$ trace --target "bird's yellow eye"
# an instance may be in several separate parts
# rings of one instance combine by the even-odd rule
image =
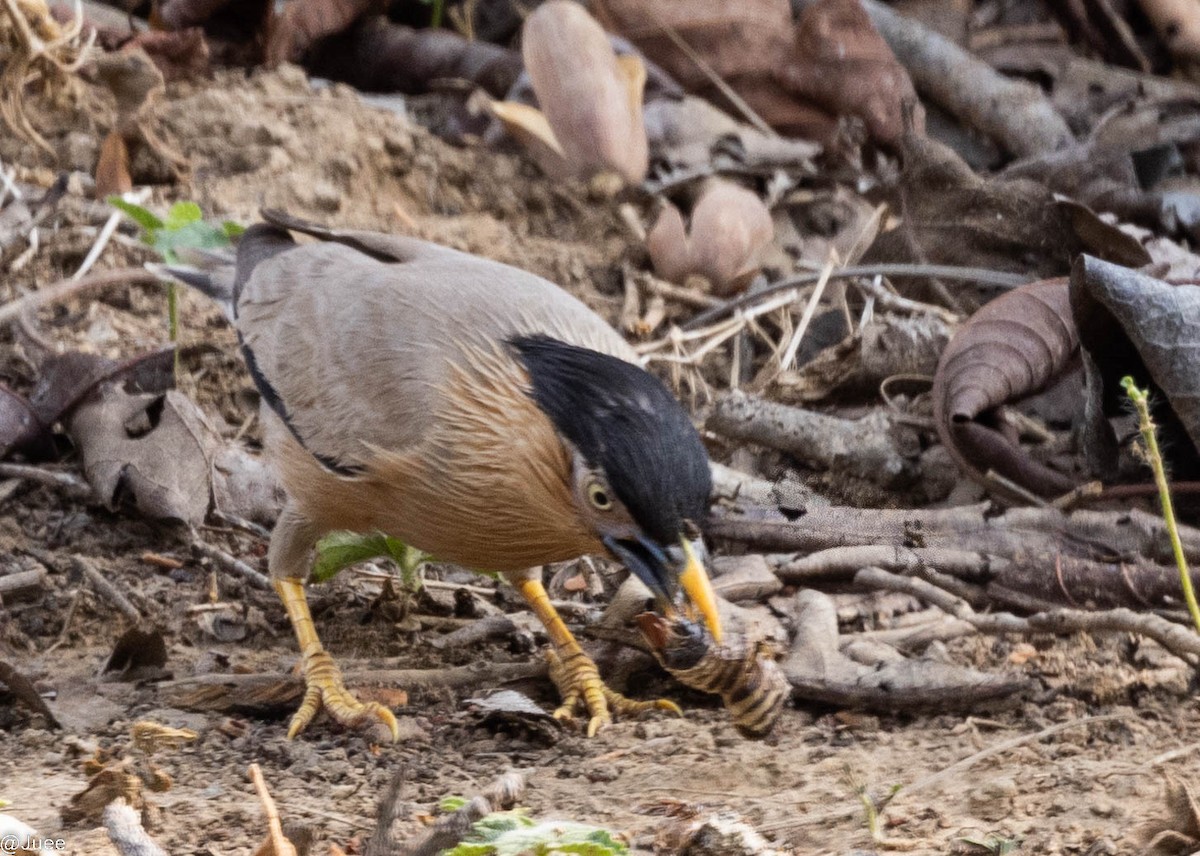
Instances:
[[[588,496],[593,505],[598,509],[604,511],[610,510],[613,506],[613,502],[607,490],[599,482],[592,482],[587,489]]]

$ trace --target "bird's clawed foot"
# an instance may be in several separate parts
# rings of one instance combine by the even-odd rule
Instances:
[[[333,720],[349,728],[366,730],[381,723],[390,734],[392,743],[399,739],[399,728],[396,719],[391,710],[376,702],[361,703],[344,685],[340,670],[329,654],[322,649],[305,656],[304,667],[306,692],[300,707],[293,716],[288,729],[288,738],[292,739],[307,727],[322,707]]]
[[[562,704],[553,714],[559,721],[571,721],[578,709],[585,709],[588,715],[587,736],[592,737],[611,724],[613,715],[630,716],[657,709],[682,717],[682,710],[674,702],[664,699],[642,701],[629,699],[606,686],[601,678],[594,662],[581,650],[566,652],[564,660],[554,649],[547,649],[546,655],[550,668],[550,676],[562,695]]]

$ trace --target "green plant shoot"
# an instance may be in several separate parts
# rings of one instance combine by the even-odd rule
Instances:
[[[194,202],[186,201],[174,203],[162,219],[147,208],[125,200],[118,196],[109,196],[107,202],[127,216],[141,228],[143,242],[156,251],[167,265],[181,262],[179,251],[187,249],[218,249],[230,246],[233,240],[244,232],[244,227],[231,221],[224,221],[218,225],[205,221],[200,207]],[[172,343],[178,343],[178,301],[175,283],[169,283],[167,292],[168,304],[168,335]],[[179,354],[175,353],[175,376],[179,376]]]
[[[349,566],[379,558],[392,560],[399,567],[404,587],[410,592],[420,591],[421,583],[417,570],[429,557],[420,550],[410,547],[398,539],[380,533],[362,534],[345,531],[329,533],[317,543],[316,558],[311,576],[314,582],[322,582],[330,579]]]
[[[1179,534],[1167,477],[1157,439],[1156,428],[1150,416],[1147,391],[1137,387],[1131,377],[1127,376],[1122,379],[1121,384],[1138,414],[1139,430],[1146,445],[1147,457],[1155,478],[1165,522],[1177,566],[1179,570],[1184,599],[1196,630],[1200,634],[1200,613],[1188,566]]]
[[[579,856],[616,856],[628,853],[628,847],[608,830],[571,821],[537,821],[529,817],[524,808],[511,811],[495,812],[477,821],[463,841],[455,847],[443,852],[442,856],[544,856],[556,854],[575,854]]]

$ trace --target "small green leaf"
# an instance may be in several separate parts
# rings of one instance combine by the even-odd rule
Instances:
[[[238,238],[245,233],[246,227],[236,222],[227,220],[222,222],[221,228],[227,238],[232,239]]]
[[[377,558],[391,558],[391,551],[387,543],[387,537],[379,533],[364,535],[357,533],[340,531],[331,533],[318,542],[316,550],[317,554],[312,573],[312,579],[316,582],[323,582],[331,578],[346,568],[355,564]]]
[[[200,220],[183,222],[177,226],[169,226],[156,232],[150,245],[169,263],[179,262],[178,249],[217,249],[229,246],[231,242],[222,229]]]
[[[190,201],[181,201],[173,204],[167,214],[164,226],[167,230],[176,231],[190,224],[203,221],[203,213],[199,205]]]
[[[312,581],[325,582],[347,567],[362,562],[380,558],[392,560],[399,566],[405,588],[414,592],[420,590],[420,579],[417,573],[420,564],[428,558],[422,551],[408,546],[400,540],[380,533],[362,534],[345,531],[339,531],[328,535],[317,544],[317,557],[312,574]]]
[[[462,842],[452,849],[442,851],[440,856],[494,856],[496,850],[491,844],[483,843],[476,843]]]
[[[439,808],[442,812],[451,813],[465,806],[469,802],[465,798],[458,796],[447,796],[442,799],[439,804]]]
[[[163,221],[150,211],[142,206],[127,201],[116,195],[111,195],[105,200],[111,205],[124,213],[142,228],[145,232],[149,233],[162,228],[164,225]]]

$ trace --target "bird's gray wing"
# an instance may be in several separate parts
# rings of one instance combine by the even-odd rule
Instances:
[[[553,283],[516,268],[413,239],[370,233],[324,233],[325,242],[299,245],[259,260],[249,272],[240,264],[237,326],[256,381],[305,447],[327,463],[351,467],[364,459],[368,445],[398,451],[419,444],[437,417],[451,365],[468,366],[474,349],[490,350],[513,337],[539,333],[636,362],[636,353],[603,319]]]

